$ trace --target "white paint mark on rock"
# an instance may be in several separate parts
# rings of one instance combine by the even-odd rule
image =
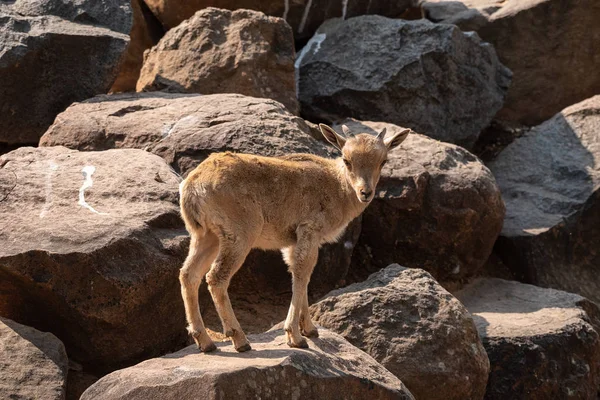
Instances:
[[[308,2],[304,10],[301,21],[298,28],[298,33],[302,33],[304,29],[312,4],[312,0],[308,0]]]
[[[52,179],[54,174],[58,169],[58,165],[52,159],[49,163],[49,168],[46,175],[45,196],[45,202],[41,212],[40,213],[39,218],[44,218],[48,212],[50,207],[53,202],[53,190]]]
[[[348,4],[349,0],[342,0],[343,9],[342,10],[342,19],[344,20],[346,19]]]
[[[284,12],[282,18],[287,21],[287,18],[289,10],[290,4],[289,5],[289,0],[284,0]]]
[[[317,33],[312,37],[302,49],[298,55],[294,64],[295,70],[296,93],[296,97],[298,98],[299,92],[299,82],[300,78],[299,69],[301,65],[303,59],[311,49],[313,54],[316,54],[320,50],[322,42],[326,39],[326,33]],[[312,51],[314,45],[315,49]]]
[[[84,182],[82,186],[79,190],[79,199],[78,204],[84,207],[97,214],[103,215],[107,215],[106,213],[102,213],[97,211],[85,201],[85,190],[93,186],[92,176],[96,168],[90,165],[86,166],[82,169],[82,173],[84,178]]]

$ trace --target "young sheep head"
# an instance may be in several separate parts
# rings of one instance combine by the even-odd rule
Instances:
[[[324,124],[319,124],[320,129],[326,140],[341,151],[345,170],[346,178],[354,190],[359,202],[368,203],[373,199],[375,188],[379,180],[382,168],[386,162],[389,151],[402,143],[409,134],[410,129],[401,130],[386,138],[386,131],[385,127],[377,136],[366,133],[352,135],[344,124],[342,128],[346,137],[339,134],[330,127]]]

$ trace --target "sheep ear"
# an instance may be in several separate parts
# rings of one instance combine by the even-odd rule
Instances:
[[[387,130],[386,128],[383,128],[381,132],[377,135],[377,139],[381,140],[383,141],[385,137]]]
[[[340,150],[345,146],[346,139],[341,136],[330,127],[324,124],[319,124],[319,127],[325,139],[333,145]]]
[[[384,140],[384,143],[388,149],[389,150],[393,149],[399,145],[406,139],[408,135],[411,131],[410,129],[405,129],[403,130],[398,132],[392,136]]]

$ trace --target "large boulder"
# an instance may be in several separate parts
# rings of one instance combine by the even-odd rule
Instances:
[[[34,7],[28,13],[30,2],[18,1],[13,4],[0,6],[0,88],[0,108],[2,116],[0,127],[0,142],[37,144],[40,137],[58,114],[74,101],[79,101],[108,91],[116,76],[122,56],[130,38],[119,31],[111,30],[100,23],[112,26],[110,21],[115,20],[115,29],[129,29],[131,16],[128,6],[107,5],[95,7],[96,2],[88,1],[89,9],[80,1],[69,7],[66,1],[64,8],[60,8],[61,2],[33,2],[32,5],[40,5],[39,10]],[[36,11],[63,11],[65,15],[73,18],[76,22],[53,15],[31,16]],[[56,6],[59,10],[45,10],[43,4]],[[126,18],[115,18],[125,12]],[[102,9],[107,14],[98,14]]]
[[[353,255],[350,273],[355,281],[363,280],[371,273],[395,262],[406,266],[425,269],[449,289],[468,278],[477,275],[488,258],[501,229],[505,208],[499,190],[491,173],[477,157],[460,147],[440,142],[419,134],[411,134],[401,146],[390,153],[373,200],[362,216],[362,230],[358,245]],[[346,120],[345,124],[354,132],[376,133],[385,127],[390,133],[402,128],[392,124]]]
[[[50,333],[45,333],[5,318],[0,318],[0,398],[7,399],[65,400],[65,387],[68,370],[68,361],[64,346],[60,340]]]
[[[324,23],[298,56],[296,63],[298,70],[299,99],[302,113],[307,119],[333,121],[348,117],[393,123],[408,127],[433,138],[470,147],[502,106],[512,73],[500,63],[492,46],[480,40],[476,34],[462,32],[455,26],[434,24],[428,21],[408,21],[377,16],[362,16],[346,20],[334,19]]]
[[[271,156],[278,156],[291,153],[311,153],[328,157],[334,155],[327,146],[309,136],[310,128],[302,119],[291,114],[279,103],[273,100],[248,97],[236,94],[194,95],[153,92],[100,96],[81,103],[74,104],[56,118],[55,123],[41,139],[41,146],[63,145],[78,150],[101,150],[131,147],[145,149],[162,157],[170,163],[173,168],[184,176],[213,152],[232,151]],[[244,265],[232,280],[230,294],[241,324],[250,332],[261,332],[285,317],[291,297],[291,279],[280,253],[255,250],[250,253]],[[311,299],[317,298],[343,284],[349,269],[350,259],[360,231],[360,221],[354,221],[338,243],[324,245],[320,251],[318,263],[313,274],[309,288]],[[212,327],[221,330],[210,296],[206,295],[201,302],[201,307]]]
[[[89,370],[100,372],[150,356],[161,354],[185,343],[187,336],[178,278],[178,273],[186,253],[187,235],[179,217],[178,198],[178,178],[160,157],[137,149],[112,150],[101,152],[79,152],[62,147],[44,148],[29,148],[23,147],[0,157],[0,315],[52,332],[64,342],[71,357],[80,362]]]
[[[310,340],[310,349],[292,349],[286,346],[284,332],[280,330],[248,337],[253,345],[253,351],[239,354],[235,351],[232,345],[217,344],[219,351],[210,354],[200,353],[194,345],[163,357],[149,360],[132,367],[114,372],[101,379],[83,394],[82,400],[99,400],[110,399],[145,400],[151,398],[174,400],[193,398],[214,399],[254,398],[295,399],[354,399],[363,398],[386,399],[414,399],[401,381],[369,356],[351,345],[341,337],[325,330],[320,330],[321,337]]]
[[[175,27],[198,11],[209,6],[232,10],[239,9],[250,9],[260,11],[271,16],[282,17],[292,27],[295,37],[299,40],[304,40],[310,38],[317,28],[325,21],[331,18],[339,17],[343,18],[367,14],[377,14],[392,17],[398,17],[412,5],[412,0],[398,0],[394,1],[382,0],[357,1],[337,0],[320,0],[316,3],[312,0],[207,0],[144,0],[167,29]]]
[[[110,90],[112,93],[121,92],[135,91],[137,83],[144,60],[144,52],[148,49],[157,44],[164,34],[164,29],[160,23],[148,8],[143,0],[131,0],[131,5],[133,12],[133,24],[129,33],[130,37],[130,42],[125,53],[119,72]]]
[[[208,94],[219,93],[238,93],[250,96],[273,99],[282,103],[295,115],[298,111],[298,104],[296,96],[294,64],[295,54],[293,36],[290,28],[282,18],[269,17],[260,12],[249,10],[230,11],[216,8],[208,8],[198,12],[191,18],[167,33],[144,57],[144,63],[137,85],[137,91],[167,90],[175,92]]]
[[[435,281],[430,274],[420,269],[408,269],[394,264],[370,276],[366,281],[333,291],[325,298],[310,308],[313,319],[317,324],[340,334],[353,344],[369,354],[404,382],[417,399],[442,400],[482,399],[485,391],[490,366],[471,316],[462,304]]]
[[[511,144],[489,165],[496,178],[506,204],[506,218],[496,250],[519,279],[542,286],[557,288],[580,294],[596,302],[600,302],[600,204],[600,95],[567,108]]]
[[[333,154],[327,147],[310,137],[308,125],[300,118],[293,115],[276,101],[233,94],[196,95],[155,92],[151,93],[123,94],[100,96],[72,105],[59,116],[40,141],[40,146],[53,146],[60,145],[79,150],[103,150],[113,148],[141,148],[159,155],[169,162],[174,169],[185,176],[211,153],[218,151],[235,151],[270,156],[276,156],[292,153],[310,153],[326,156]]]
[[[534,125],[546,120],[565,107],[600,93],[600,76],[597,71],[600,60],[600,3],[596,0],[571,1],[567,0],[474,0],[448,1],[428,0],[422,1],[425,14],[429,19],[448,24],[457,24],[462,30],[476,31],[482,39],[493,44],[502,63],[511,69],[514,75],[503,109],[498,114],[498,118]]]
[[[485,399],[492,400],[517,399],[596,399],[600,378],[600,341],[598,333],[600,326],[600,311],[597,305],[581,296],[552,289],[545,289],[512,281],[492,278],[479,279],[455,295],[472,314],[490,360],[491,368]]]

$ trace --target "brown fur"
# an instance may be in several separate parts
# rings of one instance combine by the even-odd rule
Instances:
[[[291,305],[285,325],[289,345],[293,347],[308,347],[301,335],[317,337],[318,333],[308,314],[307,287],[318,256],[319,246],[324,243],[336,241],[349,223],[363,211],[371,200],[389,149],[396,146],[406,138],[409,130],[402,131],[384,142],[384,131],[378,137],[362,134],[346,139],[325,125],[320,125],[324,136],[344,153],[342,158],[329,159],[307,154],[296,154],[274,158],[245,154],[223,153],[213,154],[198,166],[181,184],[181,213],[191,237],[190,252],[181,270],[180,277],[189,331],[202,351],[212,351],[216,347],[207,334],[198,307],[198,289],[204,275],[226,335],[231,337],[238,352],[251,348],[233,312],[227,291],[230,280],[241,266],[251,248],[280,249],[292,275],[293,292]]]

